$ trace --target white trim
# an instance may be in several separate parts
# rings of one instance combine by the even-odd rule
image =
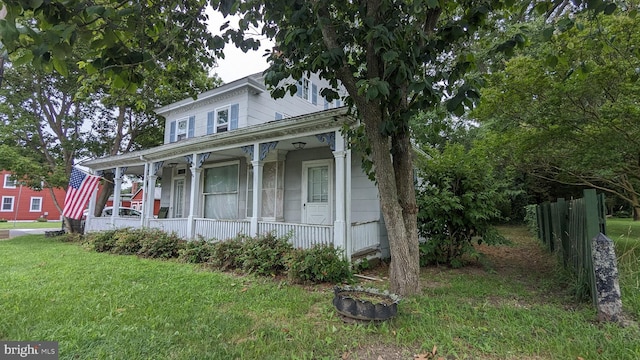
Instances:
[[[29,211],[32,212],[40,212],[42,211],[43,203],[43,197],[31,197],[30,200]],[[33,202],[35,199],[39,199],[39,208],[34,210],[33,207]]]
[[[2,196],[2,201],[0,204],[0,212],[12,212],[14,211],[15,201],[15,197],[13,196]],[[5,199],[11,199],[11,208],[9,209],[4,209]]]
[[[13,186],[9,185],[6,184],[11,181],[10,179],[12,176],[12,174],[5,174],[3,185],[4,188],[11,189],[15,189],[17,181],[13,180]]]

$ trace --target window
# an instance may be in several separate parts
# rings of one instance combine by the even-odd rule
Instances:
[[[169,138],[170,142],[174,142],[188,138],[194,137],[195,116],[189,116],[191,117],[175,120],[170,123],[170,134]]]
[[[203,189],[204,201],[204,217],[216,219],[234,219],[238,217],[238,177],[239,163],[226,164],[204,169],[204,185]]]
[[[308,79],[304,78],[303,80],[302,78],[302,98],[306,100],[309,100],[310,96],[309,85],[310,87],[310,82]]]
[[[225,132],[230,130],[234,130],[238,128],[239,112],[239,104],[236,103],[218,108],[212,111],[207,114],[207,134],[211,134]]]
[[[308,78],[302,78],[297,84],[297,91],[296,95],[316,105],[317,105],[317,98],[318,92],[317,85],[312,83]]]
[[[42,197],[31,197],[30,206],[30,212],[40,212],[42,209]]]
[[[5,174],[4,183],[4,188],[16,188],[16,181],[13,179],[11,174]]]
[[[224,107],[226,108],[221,108],[216,110],[216,133],[225,132],[228,130],[229,120],[230,111],[229,107]]]
[[[0,210],[0,211],[9,212],[13,211],[14,197],[12,196],[3,196],[2,199],[2,204]]]
[[[188,125],[188,119],[186,118],[177,121],[176,141],[178,141],[186,138],[187,137]]]

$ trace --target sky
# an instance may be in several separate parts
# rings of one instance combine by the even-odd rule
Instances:
[[[227,44],[224,49],[225,59],[217,59],[218,67],[214,68],[213,72],[217,73],[222,79],[226,83],[230,82],[255,73],[263,71],[268,67],[266,59],[263,55],[265,51],[273,46],[272,42],[265,39],[266,38],[260,38],[262,45],[260,49],[256,51],[251,51],[244,53],[232,44]],[[206,11],[209,16],[209,28],[212,33],[216,34],[220,34],[219,27],[226,21],[220,13],[215,11],[210,8]],[[231,26],[237,25],[238,17],[231,17]]]

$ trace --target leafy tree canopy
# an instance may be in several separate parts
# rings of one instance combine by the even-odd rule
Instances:
[[[564,32],[552,34],[551,42],[539,44],[526,55],[516,57],[506,63],[505,70],[495,73],[491,78],[490,84],[483,92],[483,100],[476,117],[493,130],[496,143],[511,163],[532,174],[562,183],[589,186],[613,193],[628,201],[635,209],[640,210],[638,199],[640,192],[640,109],[638,105],[640,57],[640,19],[630,12],[622,12],[618,15],[599,18],[597,22],[587,23],[580,16],[573,21],[578,25]]]

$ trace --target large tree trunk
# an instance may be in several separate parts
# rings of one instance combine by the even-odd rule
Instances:
[[[103,210],[109,198],[113,194],[114,188],[114,173],[109,172],[102,175],[103,179],[102,181],[103,185],[102,190],[99,195],[96,201],[96,204],[94,216],[98,217],[101,216]]]
[[[420,293],[419,272],[420,274],[419,261],[415,194],[413,188],[413,179],[411,167],[411,155],[407,150],[407,139],[400,138],[393,141],[395,156],[392,160],[390,138],[381,134],[379,129],[383,119],[379,109],[371,107],[361,107],[365,125],[365,130],[371,146],[375,177],[378,184],[381,206],[388,234],[391,257],[391,261],[389,273],[391,291],[403,296]],[[398,164],[394,169],[394,161]]]

